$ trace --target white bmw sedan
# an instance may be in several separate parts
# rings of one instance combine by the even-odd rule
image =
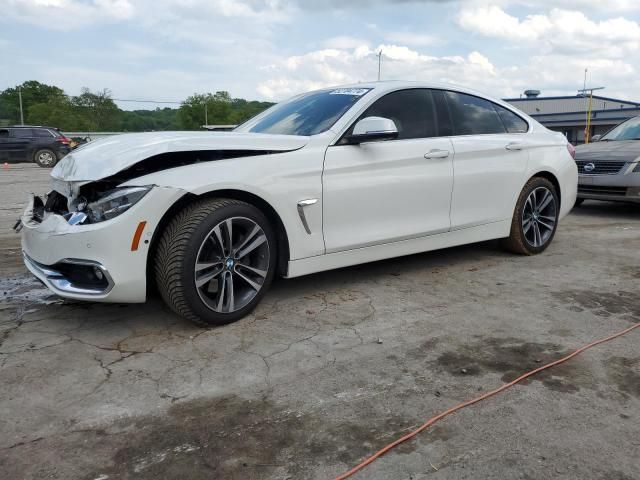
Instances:
[[[274,106],[231,132],[169,132],[120,135],[93,142],[67,155],[52,171],[52,190],[44,197],[33,197],[21,219],[23,256],[27,268],[55,293],[66,298],[106,302],[143,302],[154,284],[173,311],[200,324],[217,325],[235,321],[254,309],[277,274],[289,278],[356,264],[491,239],[503,239],[506,248],[526,256],[544,251],[553,239],[560,219],[569,212],[576,200],[577,172],[573,148],[560,133],[552,132],[508,104],[473,91],[448,85],[401,82],[381,82],[320,90],[300,95]]]

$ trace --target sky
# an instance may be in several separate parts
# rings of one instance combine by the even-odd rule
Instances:
[[[71,95],[79,94],[82,86],[95,90],[110,89],[114,98],[180,102],[191,94],[227,90],[233,97],[277,101],[298,93],[322,87],[376,80],[378,72],[378,52],[382,51],[381,78],[446,82],[471,87],[499,98],[518,97],[526,89],[540,89],[543,95],[574,95],[584,85],[584,68],[588,68],[588,86],[607,87],[600,94],[640,102],[640,0],[256,0],[0,0],[0,90],[32,79],[59,86]],[[122,108],[153,108],[164,104],[118,102]]]

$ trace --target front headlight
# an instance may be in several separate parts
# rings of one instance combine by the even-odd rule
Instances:
[[[105,192],[101,197],[94,201],[87,204],[85,211],[88,219],[90,223],[96,223],[111,219],[123,213],[145,196],[151,190],[152,186],[145,186],[143,187],[120,187]]]

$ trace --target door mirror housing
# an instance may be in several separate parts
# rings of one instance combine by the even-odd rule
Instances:
[[[594,135],[591,139],[592,142],[595,142],[599,141],[602,137],[602,135],[598,134],[596,135]]]
[[[371,116],[361,119],[356,123],[350,136],[346,137],[347,143],[352,144],[359,144],[364,142],[396,139],[398,136],[398,131],[394,121],[387,118]]]

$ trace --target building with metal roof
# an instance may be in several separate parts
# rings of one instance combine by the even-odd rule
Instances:
[[[539,97],[540,92],[536,90],[527,90],[523,98],[510,98],[504,100],[531,116],[551,130],[563,132],[571,143],[576,144],[584,143],[586,125],[589,102],[589,97],[580,95],[572,96],[561,96]],[[640,103],[608,97],[593,95],[589,138],[606,133],[611,128],[629,118],[640,115]]]

